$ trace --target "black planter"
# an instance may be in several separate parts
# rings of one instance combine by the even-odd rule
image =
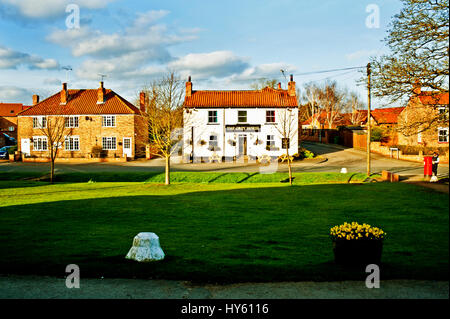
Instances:
[[[351,265],[357,265],[380,264],[381,260],[383,241],[381,240],[341,240],[333,242],[333,250],[336,264]]]

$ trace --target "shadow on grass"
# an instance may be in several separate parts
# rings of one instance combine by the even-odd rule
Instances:
[[[376,183],[365,185],[325,185],[259,188],[244,188],[229,190],[191,192],[182,194],[121,196],[121,190],[106,189],[103,198],[72,200],[70,196],[60,201],[2,207],[0,217],[0,274],[26,274],[64,276],[67,264],[79,264],[83,277],[171,279],[223,283],[240,282],[366,280],[365,269],[351,269],[334,264],[331,241],[328,236],[330,227],[348,221],[366,222],[383,228],[388,234],[383,255],[382,275],[384,279],[412,278],[417,279],[448,279],[448,214],[436,214],[436,210],[448,211],[448,198],[445,194],[420,192],[414,185]],[[145,231],[156,232],[167,258],[161,262],[139,263],[124,259],[136,234]],[[389,191],[390,196],[380,200],[380,195]]]

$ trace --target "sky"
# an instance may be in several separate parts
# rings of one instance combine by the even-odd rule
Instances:
[[[300,90],[308,82],[334,80],[342,87],[358,93],[363,101],[367,101],[366,87],[356,82],[362,75],[357,69],[314,74],[310,72],[366,66],[370,57],[388,53],[387,48],[381,40],[385,38],[393,15],[399,13],[402,3],[398,0],[323,0],[319,1],[301,0],[229,0],[225,1],[195,0],[186,1],[176,0],[157,1],[121,0],[0,0],[0,102],[31,104],[33,94],[39,94],[41,99],[58,92],[65,81],[71,89],[97,88],[104,74],[104,85],[133,103],[140,90],[169,70],[175,70],[183,80],[191,75],[194,89],[215,90],[250,89],[250,85],[262,78],[279,80],[285,88],[287,80],[279,70],[285,70],[287,75],[292,74]],[[373,107],[385,107],[384,102],[373,99]],[[64,70],[70,65],[71,71]]]

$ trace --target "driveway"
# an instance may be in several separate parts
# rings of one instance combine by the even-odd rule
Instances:
[[[350,172],[366,173],[366,152],[350,148],[346,148],[336,145],[313,143],[306,142],[302,145],[316,154],[322,155],[320,159],[304,160],[293,164],[293,172],[338,172],[345,167]],[[56,164],[56,172],[62,173],[85,172],[105,172],[109,171],[128,172],[163,172],[165,163],[162,159],[147,160],[138,160],[125,163],[110,163]],[[245,163],[241,162],[233,163],[197,163],[191,164],[181,163],[181,158],[175,157],[172,161],[171,167],[172,171],[235,172],[246,172],[250,173],[263,171],[265,167],[255,163]],[[379,173],[383,170],[388,170],[406,177],[423,175],[423,164],[386,158],[380,155],[372,154],[372,173]],[[5,161],[0,163],[0,172],[15,172],[22,171],[47,173],[49,169],[49,163],[10,163]],[[447,163],[446,165],[440,165],[438,172],[439,177],[448,177],[449,173],[449,167]],[[286,164],[276,164],[275,168],[270,171],[287,172],[288,169]]]

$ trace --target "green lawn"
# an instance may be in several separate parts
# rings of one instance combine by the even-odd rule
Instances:
[[[325,184],[340,174],[296,174],[296,185],[290,187],[278,181],[287,174],[267,177],[249,174],[244,181],[240,176],[191,173],[188,179],[183,173],[174,173],[174,180],[190,179],[191,183],[175,183],[168,187],[160,184],[159,175],[154,175],[139,182],[102,182],[99,174],[96,183],[67,183],[51,185],[41,182],[5,180],[0,182],[0,273],[57,275],[63,278],[66,265],[75,263],[80,266],[82,277],[159,278],[214,282],[365,279],[364,269],[348,269],[334,265],[331,242],[328,236],[330,227],[348,221],[366,222],[382,228],[388,233],[383,252],[382,278],[448,279],[449,241],[448,195],[412,185],[395,183],[346,183],[351,175],[340,175],[342,184]],[[141,264],[124,259],[136,234],[147,230],[157,233],[166,256],[165,261]]]

